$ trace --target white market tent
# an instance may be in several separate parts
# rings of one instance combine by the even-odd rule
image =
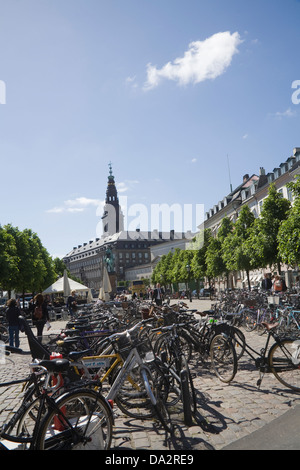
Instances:
[[[54,283],[42,292],[44,293],[42,294],[53,294],[64,293],[66,289],[66,287],[64,281],[65,277],[61,277]],[[89,288],[69,278],[67,278],[69,286],[70,291],[76,291],[76,293],[82,292],[86,292],[90,290]]]

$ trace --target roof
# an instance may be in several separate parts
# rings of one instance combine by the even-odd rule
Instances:
[[[106,237],[102,238],[97,238],[88,242],[73,248],[65,257],[65,258],[90,251],[98,249],[104,246],[117,241],[138,241],[159,242],[187,238],[191,238],[193,235],[189,237],[185,234],[180,232],[160,232],[156,230],[152,231],[137,231],[122,231]]]
[[[44,289],[43,294],[51,294],[60,293],[64,292],[64,277],[61,277],[54,283],[45,290]],[[79,291],[87,291],[90,289],[89,288],[69,278],[68,279],[71,292],[72,290]]]

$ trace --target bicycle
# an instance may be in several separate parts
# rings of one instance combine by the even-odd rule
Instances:
[[[299,339],[288,337],[282,337],[276,333],[277,324],[263,323],[263,325],[267,331],[267,336],[265,345],[259,353],[246,342],[245,347],[246,352],[254,362],[257,369],[259,370],[260,376],[257,382],[257,386],[261,385],[265,373],[272,373],[280,383],[295,391],[300,392],[300,343]],[[231,334],[226,334],[228,335],[223,334],[223,341],[229,344],[231,341]],[[271,338],[273,338],[274,342],[270,347]],[[236,358],[235,370],[237,371],[237,360]],[[233,376],[231,380],[235,377]]]
[[[70,366],[69,360],[46,360],[30,364],[32,372],[28,378],[0,384],[3,387],[30,381],[36,384],[36,398],[31,402],[23,401],[18,409],[7,423],[0,428],[0,450],[8,450],[13,448],[33,450],[82,449],[86,450],[95,448],[104,450],[108,450],[111,444],[113,424],[112,408],[99,391],[88,389],[81,387],[65,393],[56,398],[53,392],[55,388],[59,388],[58,384],[54,387],[49,386],[52,374],[64,374]],[[42,389],[36,377],[42,373],[46,376]],[[23,354],[23,351],[15,348],[7,347],[7,351]],[[34,372],[37,368],[39,372]]]
[[[154,345],[154,351],[161,359],[162,364],[158,365],[162,370],[164,377],[168,377],[169,387],[169,396],[171,392],[175,392],[175,398],[170,399],[168,395],[169,404],[167,400],[167,405],[172,406],[180,400],[182,401],[184,414],[184,423],[189,426],[193,423],[193,415],[197,412],[196,395],[191,374],[188,365],[188,361],[181,341],[181,337],[178,333],[180,325],[174,324],[172,325],[153,329],[154,332],[159,331],[163,334],[161,335]],[[159,361],[158,357],[155,361]]]
[[[172,434],[173,428],[164,401],[166,394],[166,382],[161,372],[153,363],[153,355],[148,361],[143,356],[145,341],[141,341],[138,337],[134,338],[134,333],[138,332],[141,326],[150,320],[143,320],[130,329],[120,333],[116,333],[104,340],[107,346],[101,353],[96,356],[85,356],[83,352],[70,352],[69,358],[73,367],[76,368],[83,377],[98,379],[101,384],[107,379],[110,379],[110,388],[106,396],[107,400],[115,401],[119,408],[126,414],[132,417],[139,418],[148,418],[157,417],[166,431]],[[146,351],[150,350],[147,345]],[[155,369],[155,379],[153,376]]]

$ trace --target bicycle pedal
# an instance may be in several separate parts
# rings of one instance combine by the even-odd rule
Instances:
[[[257,387],[261,387],[260,386],[262,382],[262,379],[261,378],[257,380]]]

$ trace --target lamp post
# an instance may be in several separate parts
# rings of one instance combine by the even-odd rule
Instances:
[[[192,302],[192,295],[190,287],[190,278],[191,268],[189,264],[186,265],[186,270],[188,274],[188,282],[189,298],[190,302]]]

